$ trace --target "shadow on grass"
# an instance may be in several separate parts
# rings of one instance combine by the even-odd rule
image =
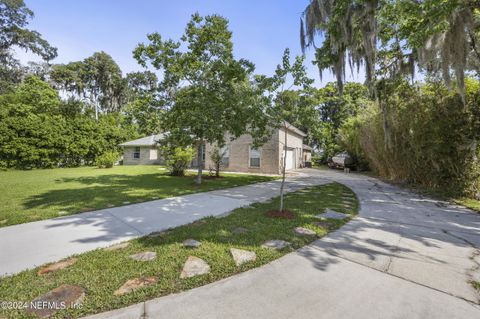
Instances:
[[[128,175],[104,175],[92,177],[64,178],[56,181],[66,187],[62,189],[55,189],[27,198],[23,203],[23,207],[27,209],[40,208],[45,209],[52,206],[71,213],[75,213],[113,206],[120,206],[125,204],[188,194],[233,186],[237,184],[243,185],[256,181],[262,182],[264,180],[247,176],[214,180],[206,180],[200,185],[196,185],[193,176],[177,177],[171,176],[166,173],[156,174]]]

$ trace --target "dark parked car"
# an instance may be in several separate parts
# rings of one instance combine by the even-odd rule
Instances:
[[[341,152],[332,157],[328,162],[328,166],[331,168],[353,168],[354,166],[354,161],[352,157],[346,152]]]

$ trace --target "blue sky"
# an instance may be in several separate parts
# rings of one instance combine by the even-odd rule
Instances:
[[[166,38],[179,39],[191,14],[198,11],[201,15],[220,14],[230,21],[230,29],[233,33],[234,50],[237,58],[245,58],[255,63],[257,73],[272,74],[276,66],[280,61],[284,49],[288,47],[293,54],[301,54],[299,36],[299,20],[301,13],[307,4],[308,0],[193,0],[164,1],[158,0],[79,0],[75,1],[57,0],[26,0],[26,5],[34,11],[35,17],[30,23],[29,28],[36,30],[53,45],[58,48],[58,56],[53,63],[65,63],[86,58],[96,51],[104,51],[111,55],[120,66],[124,73],[142,69],[132,57],[132,51],[138,43],[146,41],[146,34],[156,31]],[[310,76],[316,80],[317,86],[324,86],[326,82],[334,80],[329,72],[324,73],[323,81],[320,81],[317,68],[311,63],[313,59],[313,50],[308,50],[306,58],[306,63]],[[36,60],[30,54],[18,52],[21,61]],[[352,77],[347,73],[347,80],[363,81],[363,76]]]

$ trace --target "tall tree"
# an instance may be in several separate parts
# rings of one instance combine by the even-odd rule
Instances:
[[[226,132],[234,138],[251,131],[255,137],[257,131],[265,129],[267,123],[258,115],[262,115],[261,103],[256,103],[255,96],[250,82],[255,66],[245,59],[236,60],[233,55],[233,46],[227,20],[221,16],[213,15],[202,17],[198,13],[193,15],[179,41],[164,40],[159,33],[148,34],[149,44],[139,44],[134,51],[134,56],[140,64],[146,67],[148,63],[162,72],[163,77],[159,87],[161,93],[156,99],[165,106],[165,115],[162,128],[174,136],[177,143],[196,145],[198,169],[196,182],[200,184],[202,179],[204,143],[223,145]]]
[[[401,83],[407,74],[413,78],[416,62],[429,74],[442,73],[445,81],[449,85],[452,69],[455,75],[459,92],[464,97],[464,74],[468,67],[477,65],[479,48],[478,44],[480,23],[477,0],[451,0],[443,1],[427,0],[419,2],[404,0],[312,0],[302,15],[300,35],[302,47],[314,46],[316,34],[323,35],[324,42],[316,51],[316,63],[321,71],[330,68],[337,77],[338,87],[342,91],[347,62],[351,68],[359,68],[365,63],[366,81],[372,93],[378,100],[383,117],[385,150],[390,151],[392,147],[389,118],[394,102],[390,98],[395,87]]]
[[[110,55],[102,51],[96,53],[82,61],[77,61],[66,64],[55,65],[50,75],[57,87],[74,97],[81,99],[89,103],[95,111],[95,117],[98,121],[98,113],[110,113],[119,111],[124,103],[127,85],[120,68]]]
[[[22,73],[18,61],[13,55],[12,49],[16,47],[29,51],[41,57],[46,61],[50,61],[57,56],[57,49],[53,47],[36,31],[26,28],[29,22],[33,17],[33,13],[25,4],[23,0],[0,0],[0,93],[5,91],[10,83],[19,82]]]

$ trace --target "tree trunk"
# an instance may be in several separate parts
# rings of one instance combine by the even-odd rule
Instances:
[[[286,171],[286,167],[287,149],[287,126],[285,123],[285,128],[284,147],[283,165],[282,170],[282,180],[280,190],[280,211],[281,213],[284,209],[284,188]]]
[[[201,140],[198,145],[197,148],[197,162],[198,168],[196,180],[196,184],[200,185],[202,183],[202,179],[203,161],[203,150],[204,152],[203,145],[203,140]]]

